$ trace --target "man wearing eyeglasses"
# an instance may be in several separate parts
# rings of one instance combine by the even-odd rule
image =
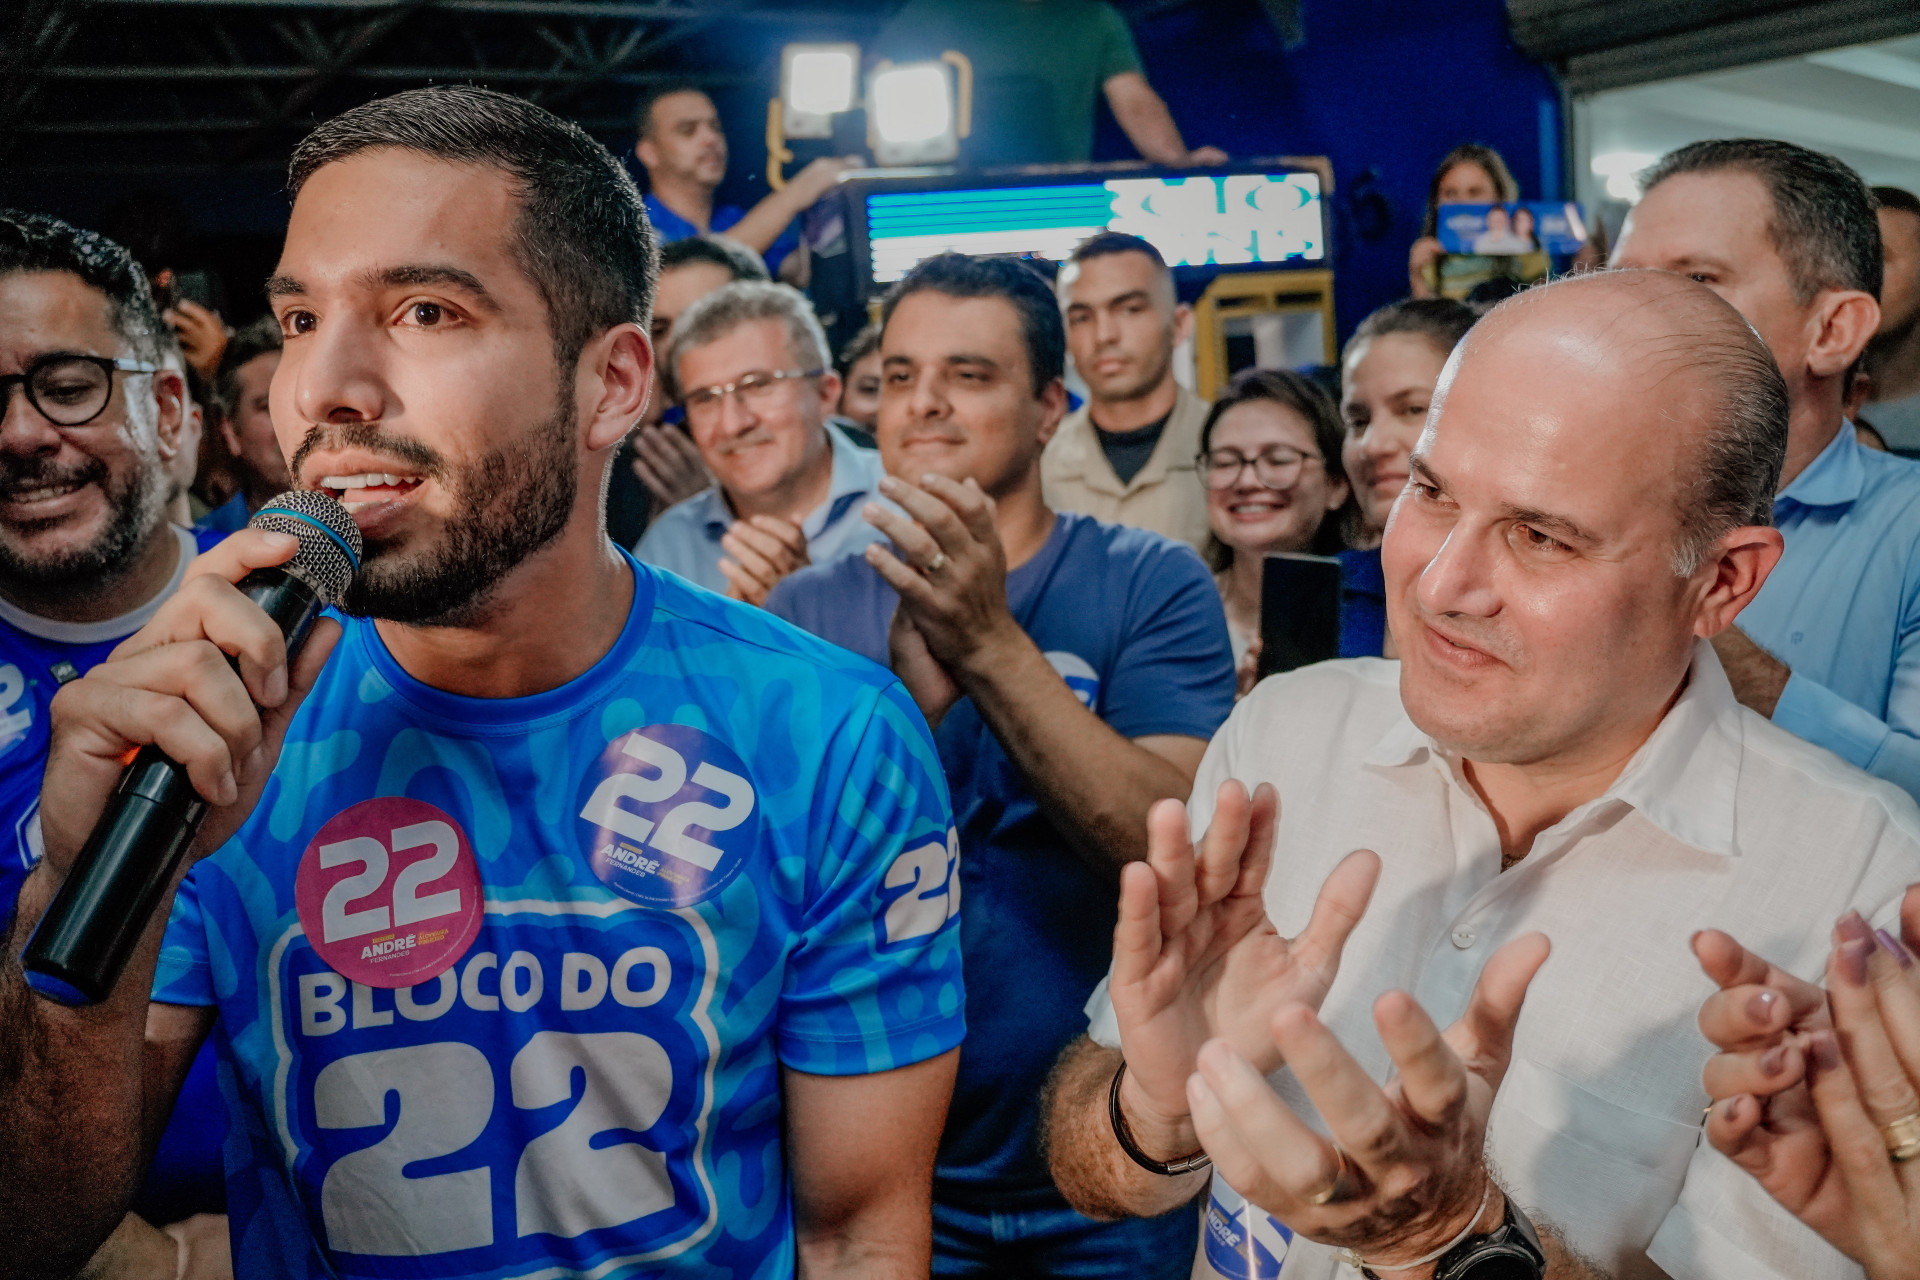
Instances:
[[[166,520],[170,465],[180,452],[186,397],[182,373],[163,364],[163,325],[143,274],[121,245],[51,218],[0,210],[0,923],[11,918],[22,882],[41,856],[37,803],[48,750],[48,706],[57,689],[85,673],[148,621],[180,584],[194,555],[224,535],[213,531],[197,536]],[[139,1206],[161,1222],[220,1205],[219,1144],[223,1126],[210,1053],[195,1065]],[[172,1275],[181,1255],[205,1261],[204,1244],[224,1252],[224,1218],[202,1218],[174,1229],[195,1242],[192,1252],[130,1213],[88,1274],[134,1275],[145,1260],[159,1259]]]
[[[635,549],[638,558],[729,596],[759,605],[778,582],[798,568],[858,550],[881,535],[861,517],[861,507],[875,495],[883,470],[878,452],[858,447],[828,419],[838,402],[840,380],[832,370],[825,335],[805,298],[789,286],[742,280],[707,295],[680,316],[669,336],[662,365],[683,403],[693,439],[716,484],[658,516]]]

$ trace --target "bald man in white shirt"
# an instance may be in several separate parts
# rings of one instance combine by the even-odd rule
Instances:
[[[1158,1213],[1213,1184],[1196,1276],[1380,1277],[1735,1280],[1822,1280],[1860,1274],[1700,1139],[1705,1043],[1694,1016],[1710,988],[1687,946],[1696,929],[1723,926],[1807,978],[1822,971],[1828,923],[1852,907],[1884,924],[1920,870],[1920,813],[1908,797],[1738,706],[1710,642],[1758,592],[1783,545],[1767,519],[1786,441],[1787,393],[1760,339],[1729,305],[1683,276],[1615,271],[1529,291],[1486,317],[1449,361],[1383,548],[1390,625],[1403,660],[1330,662],[1265,682],[1238,707],[1201,764],[1191,818],[1170,801],[1151,813],[1148,864],[1126,867],[1110,992],[1095,993],[1090,1038],[1070,1047],[1053,1079],[1051,1160],[1058,1184],[1080,1211],[1107,1216]]]

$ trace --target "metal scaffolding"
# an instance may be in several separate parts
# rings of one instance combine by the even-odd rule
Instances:
[[[687,82],[718,88],[760,80],[770,47],[823,30],[859,39],[899,0],[669,0],[16,0],[0,6],[0,175],[6,170],[185,171],[240,167],[276,160],[316,121],[370,97],[415,85],[464,81],[495,86],[541,102],[612,141],[631,131],[634,100],[651,84]]]

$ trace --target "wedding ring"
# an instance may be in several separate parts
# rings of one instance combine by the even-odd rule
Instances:
[[[1882,1131],[1891,1160],[1896,1163],[1908,1162],[1920,1156],[1920,1112],[1915,1112],[1883,1126]]]
[[[1328,1204],[1336,1198],[1344,1182],[1349,1166],[1348,1159],[1344,1150],[1336,1143],[1332,1145],[1340,1165],[1333,1177],[1325,1187],[1307,1199],[1308,1204],[1316,1207]]]
[[[926,573],[936,573],[945,568],[948,563],[948,558],[945,552],[942,550],[937,552],[932,559],[928,561],[924,567]]]

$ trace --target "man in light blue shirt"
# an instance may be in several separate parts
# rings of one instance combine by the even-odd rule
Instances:
[[[1699,278],[1737,307],[1767,342],[1789,387],[1793,415],[1774,519],[1785,536],[1785,555],[1739,623],[1714,641],[1738,698],[1783,727],[1920,797],[1920,465],[1860,446],[1841,406],[1850,375],[1878,325],[1882,251],[1873,197],[1857,174],[1839,161],[1790,144],[1763,140],[1698,142],[1670,153],[1643,176],[1644,197],[1629,216],[1613,256],[1613,265],[1659,267]]]
[[[829,419],[840,392],[824,334],[805,297],[785,285],[738,281],[704,297],[681,315],[668,338],[661,367],[684,406],[691,435],[716,484],[660,514],[635,549],[637,557],[710,589],[759,605],[779,580],[800,567],[858,550],[881,535],[860,516],[864,503],[874,499],[883,470],[878,452],[858,447]]]

